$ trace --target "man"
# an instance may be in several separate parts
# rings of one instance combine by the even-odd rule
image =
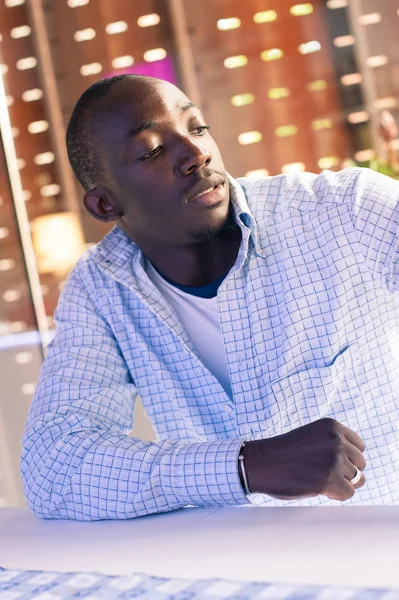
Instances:
[[[23,442],[22,471],[29,506],[41,517],[82,519],[127,518],[194,505],[285,504],[302,505],[398,503],[399,329],[398,268],[399,186],[392,180],[363,169],[316,175],[307,173],[236,181],[227,175],[216,144],[199,109],[176,87],[160,80],[137,76],[121,76],[93,84],[79,99],[68,126],[67,143],[71,165],[85,190],[84,206],[94,218],[117,225],[98,245],[87,252],[71,273],[57,307],[55,340],[49,348],[29,415]],[[160,440],[153,444],[129,437],[135,400],[139,393]],[[368,458],[367,483],[362,475]]]

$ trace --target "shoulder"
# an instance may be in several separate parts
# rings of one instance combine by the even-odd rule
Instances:
[[[326,205],[349,203],[353,201],[353,195],[360,176],[365,169],[357,168],[350,168],[338,172],[324,171],[319,174],[306,172],[291,174],[286,174],[258,179],[241,178],[237,180],[243,190],[250,208],[254,212],[263,211],[275,213],[293,209],[307,212],[317,210]]]
[[[87,296],[93,299],[96,298],[99,291],[104,285],[104,280],[108,278],[101,265],[104,259],[104,254],[102,248],[103,240],[98,243],[93,245],[86,250],[79,259],[70,272],[66,280],[60,296],[59,303],[77,300],[82,302],[83,298]]]

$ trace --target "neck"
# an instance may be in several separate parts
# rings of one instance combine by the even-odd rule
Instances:
[[[201,286],[210,284],[225,275],[235,263],[241,240],[241,231],[238,226],[236,230],[225,235],[211,244],[204,242],[182,247],[142,248],[145,255],[161,274],[176,283],[185,286]]]

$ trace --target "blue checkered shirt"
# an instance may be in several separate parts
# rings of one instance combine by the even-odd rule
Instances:
[[[44,518],[121,519],[176,509],[185,505],[222,506],[249,503],[239,480],[237,458],[242,441],[278,435],[323,417],[332,417],[359,433],[366,442],[367,483],[347,504],[399,504],[398,410],[399,406],[399,183],[366,169],[349,169],[339,173],[325,172],[319,175],[307,173],[231,181],[231,201],[243,236],[236,263],[218,289],[218,309],[234,399],[229,397],[213,374],[203,366],[178,318],[145,273],[145,258],[139,248],[117,227],[81,258],[70,275],[56,310],[56,335],[43,365],[24,434],[22,465],[25,492],[31,509]],[[135,401],[139,393],[159,440],[149,443],[130,437]],[[286,502],[254,494],[249,501],[267,506],[340,504],[325,497]]]

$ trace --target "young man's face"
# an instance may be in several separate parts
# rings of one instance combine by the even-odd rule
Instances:
[[[223,229],[229,217],[229,189],[224,164],[217,146],[207,128],[207,124],[198,108],[194,106],[182,92],[170,83],[144,78],[123,81],[113,89],[104,102],[97,116],[92,118],[92,128],[105,171],[106,180],[104,188],[109,191],[123,214],[119,222],[129,236],[139,244],[141,239],[149,243],[173,245],[189,244],[205,239]]]

